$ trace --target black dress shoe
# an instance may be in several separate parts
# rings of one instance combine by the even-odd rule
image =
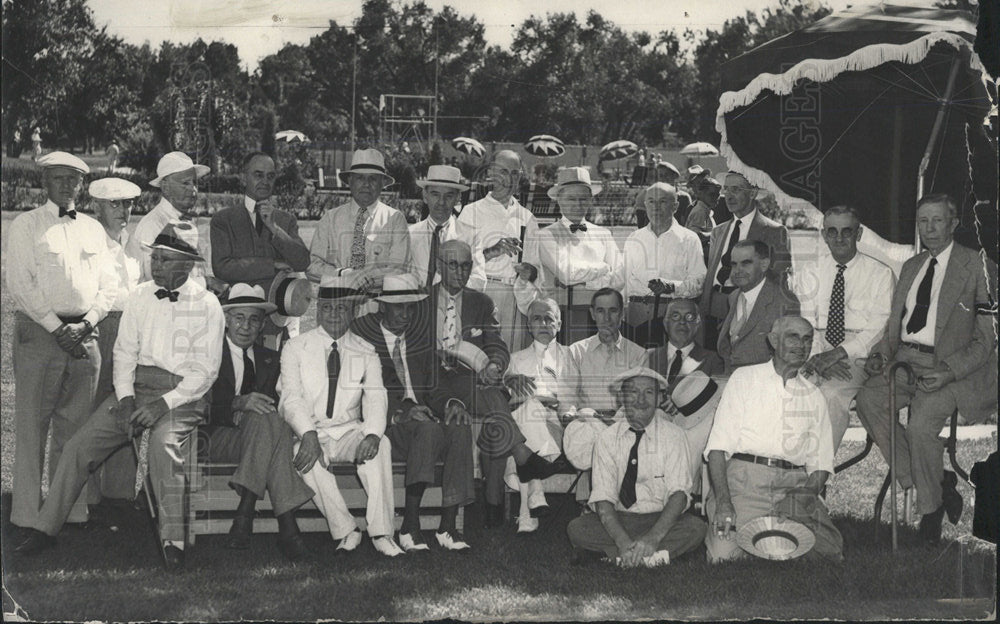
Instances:
[[[934,546],[940,542],[942,525],[942,521],[944,514],[944,506],[940,505],[935,511],[928,514],[924,514],[921,518],[918,529],[918,533],[921,541],[926,545]]]
[[[184,550],[169,544],[164,544],[162,549],[165,567],[168,572],[178,572],[183,570],[185,565],[185,559]]]
[[[963,510],[963,499],[961,495],[957,490],[957,477],[955,473],[950,471],[945,471],[942,483],[942,503],[950,523],[957,524],[961,517]]]
[[[551,508],[547,505],[541,505],[543,506],[536,507],[529,510],[530,516],[533,518],[543,518],[548,517],[551,513]]]
[[[33,555],[48,549],[53,548],[56,544],[56,538],[35,529],[27,528],[23,529],[27,535],[14,549],[14,553],[20,555]]]
[[[567,465],[564,457],[560,455],[555,461],[550,462],[543,459],[533,452],[524,463],[517,466],[517,475],[519,480],[524,483],[537,479],[545,479],[564,470]]]
[[[253,526],[253,517],[249,516],[238,515],[234,519],[226,540],[225,545],[226,549],[244,550],[249,549]]]
[[[303,559],[308,555],[309,551],[302,538],[301,534],[296,534],[284,537],[279,537],[277,542],[279,549],[284,557],[290,561],[297,561]]]
[[[502,527],[504,523],[504,518],[503,505],[495,505],[486,503],[485,508],[485,518],[484,524],[487,529]]]

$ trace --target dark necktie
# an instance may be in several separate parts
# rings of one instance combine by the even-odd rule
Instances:
[[[68,217],[74,220],[76,219],[77,213],[75,209],[67,209],[63,207],[59,207],[59,216],[60,218],[64,217]]]
[[[677,349],[669,369],[667,378],[668,384],[671,384],[680,372],[683,358],[683,354],[681,350]]]
[[[717,274],[718,282],[724,286],[731,273],[731,258],[733,249],[735,245],[739,241],[741,224],[741,220],[737,219],[734,224],[727,248],[720,261],[720,267]]]
[[[160,288],[153,294],[159,299],[169,298],[169,302],[175,302],[178,300],[179,292],[177,291]]]
[[[428,263],[426,287],[429,291],[433,283],[436,272],[436,264],[438,249],[440,242],[440,234],[445,225],[437,225],[433,231],[430,249],[430,254]]]
[[[244,396],[253,392],[255,388],[255,369],[254,364],[249,355],[249,349],[253,347],[249,347],[243,350],[243,376],[239,395]]]
[[[623,507],[627,509],[636,503],[636,485],[638,470],[638,447],[645,431],[630,429],[635,435],[635,440],[630,450],[629,455],[628,462],[623,480],[620,489],[619,496],[619,500]]]
[[[327,366],[329,387],[328,392],[326,414],[328,418],[332,418],[336,394],[337,382],[341,367],[339,352],[335,340],[332,344],[332,350],[328,358]]]
[[[404,365],[401,352],[401,343],[403,339],[400,335],[396,340],[392,352],[391,357],[396,374],[400,382],[404,395],[407,394],[407,385]]]
[[[258,236],[262,235],[264,229],[264,225],[263,220],[259,207],[255,207],[254,211],[255,215],[255,231]]]
[[[931,300],[931,292],[936,263],[936,258],[931,258],[926,272],[918,287],[915,307],[906,327],[906,331],[910,334],[915,334],[925,327]]]
[[[183,213],[177,218],[181,221],[186,221],[188,222],[193,221],[193,215],[189,213]]]
[[[833,284],[827,320],[826,339],[831,346],[836,347],[842,343],[845,337],[844,314],[845,281],[844,276],[846,265],[837,264],[838,271]]]
[[[572,234],[578,231],[587,232],[587,225],[584,223],[580,223],[578,224],[570,224],[569,228]]]

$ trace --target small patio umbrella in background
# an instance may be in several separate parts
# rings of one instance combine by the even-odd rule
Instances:
[[[452,146],[457,150],[471,156],[475,156],[481,158],[485,157],[485,148],[480,142],[472,138],[464,137],[457,137],[452,140]]]
[[[638,152],[638,146],[633,142],[626,140],[616,140],[604,145],[599,152],[599,160],[604,161],[615,160],[632,156]]]
[[[551,135],[543,135],[532,136],[524,145],[525,150],[530,154],[541,157],[550,157],[559,156],[565,153],[565,147],[563,142],[559,139]]]
[[[289,143],[299,141],[305,143],[310,141],[304,133],[293,130],[283,130],[278,132],[274,136],[275,140],[283,140]]]
[[[696,142],[686,145],[680,152],[681,155],[694,156],[715,156],[719,154],[719,150],[711,144],[706,142]]]

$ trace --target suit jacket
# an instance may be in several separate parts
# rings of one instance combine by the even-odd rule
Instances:
[[[729,311],[720,330],[718,341],[718,353],[725,363],[727,375],[738,367],[766,362],[771,359],[771,351],[767,340],[767,336],[775,320],[783,316],[800,314],[800,305],[796,296],[790,291],[766,277],[760,292],[748,317],[734,340],[730,339],[729,330],[736,313],[739,290],[729,294]]]
[[[421,284],[425,284],[427,279],[427,271],[430,259],[430,251],[434,227],[428,218],[409,226],[411,265],[410,272],[416,275]],[[467,223],[460,221],[453,215],[443,229],[442,242],[450,240],[461,240],[472,245],[475,232],[474,228]],[[484,267],[481,263],[475,262],[469,283],[480,283],[485,282],[486,278]],[[440,282],[440,275],[435,273],[435,283]]]
[[[357,318],[352,324],[351,331],[372,345],[379,358],[382,371],[382,381],[387,393],[388,405],[388,417],[401,409],[405,411],[418,404],[426,405],[427,394],[434,386],[433,364],[435,360],[431,357],[430,336],[426,322],[413,322],[404,332],[406,351],[405,359],[410,379],[410,383],[417,401],[405,398],[405,387],[396,370],[377,315],[370,314]]]
[[[780,284],[788,285],[788,273],[791,269],[791,257],[788,233],[785,227],[763,215],[758,208],[745,240],[757,240],[768,244],[771,249],[771,262],[768,274]],[[729,220],[713,228],[710,235],[707,274],[704,282],[700,305],[703,318],[712,314],[710,307],[710,299],[714,281],[728,242],[726,238],[733,219]]]
[[[716,352],[706,349],[695,343],[688,356],[683,359],[680,373],[670,386],[675,385],[678,380],[685,375],[696,370],[700,370],[710,377],[721,376],[724,372],[724,363]],[[668,345],[647,350],[649,367],[667,378],[669,373],[671,362],[668,356]]]
[[[319,326],[287,341],[281,353],[280,400],[278,411],[300,438],[306,433],[313,430],[336,440],[351,430],[360,429],[366,434],[383,435],[386,425],[387,396],[383,385],[381,365],[375,350],[370,344],[349,331],[337,340],[341,369],[337,381],[336,397],[331,417],[325,416],[329,383],[327,373],[327,357],[326,349],[333,339]]]
[[[284,261],[295,271],[304,271],[308,268],[310,257],[308,248],[299,236],[296,217],[282,210],[273,211],[273,220],[294,240],[288,241],[277,238],[265,227],[259,236],[255,229],[249,213],[241,202],[241,205],[219,211],[212,218],[210,224],[211,248],[211,260],[214,276],[230,284],[244,282],[254,286],[259,285],[267,292],[276,273],[274,261]]]
[[[959,410],[966,419],[977,420],[982,419],[995,409],[997,397],[997,358],[993,324],[996,318],[997,266],[991,260],[983,258],[972,250],[954,243],[939,294],[935,333],[935,364],[946,363],[956,377],[953,393],[957,398]],[[900,344],[906,299],[917,274],[929,255],[927,250],[904,262],[892,300],[890,314],[883,337],[872,352],[881,352],[889,361],[893,360]]]
[[[507,369],[510,359],[509,348],[500,336],[500,325],[495,304],[489,296],[481,292],[465,288],[461,295],[461,339],[478,347],[487,355],[490,360],[498,363],[502,372]],[[441,285],[436,283],[432,288],[426,302],[431,307],[427,317],[431,325],[431,344],[436,350],[437,342],[437,306]]]
[[[232,404],[238,390],[235,385],[232,357],[228,340],[223,340],[222,359],[219,374],[210,391],[211,403],[209,416],[206,426],[210,428],[220,427],[234,427]],[[255,378],[254,391],[269,396],[277,402],[278,398],[276,387],[280,374],[280,362],[278,353],[265,347],[254,345],[253,350]]]

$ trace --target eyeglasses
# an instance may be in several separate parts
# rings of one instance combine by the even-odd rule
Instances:
[[[693,323],[697,321],[699,317],[697,313],[691,312],[683,314],[678,312],[673,312],[675,313],[670,313],[667,317],[668,320],[672,322],[679,322],[683,321],[689,323]]]
[[[264,322],[263,318],[255,316],[245,317],[241,315],[232,315],[229,317],[231,323],[236,326],[245,326],[249,328],[258,328],[262,326]]]
[[[453,260],[449,261],[445,261],[439,257],[438,261],[443,263],[451,272],[456,272],[460,270],[465,271],[471,271],[473,265],[472,261],[463,262],[459,263],[459,262]]]
[[[844,228],[839,230],[831,227],[823,230],[824,237],[832,239],[840,238],[845,239],[854,239],[856,232],[856,230],[852,228]]]

